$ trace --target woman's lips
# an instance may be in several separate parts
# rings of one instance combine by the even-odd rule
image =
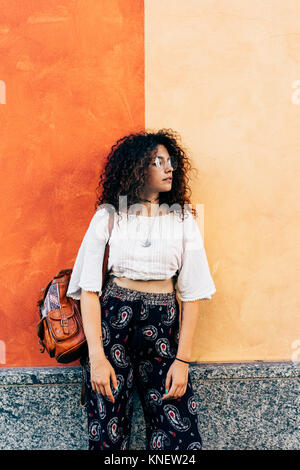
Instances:
[[[172,178],[166,178],[168,179],[164,179],[163,181],[172,182]]]

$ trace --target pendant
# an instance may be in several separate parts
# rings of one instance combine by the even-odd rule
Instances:
[[[141,242],[141,245],[144,247],[149,247],[151,244],[151,242],[147,240],[145,242]]]

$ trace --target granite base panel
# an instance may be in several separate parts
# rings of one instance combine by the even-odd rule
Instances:
[[[299,403],[300,397],[300,364],[293,362],[258,362],[247,363],[195,363],[190,365],[190,373],[197,400],[203,446],[204,450],[254,450],[274,449],[295,450],[300,449]],[[0,450],[31,449],[73,450],[87,449],[87,428],[86,409],[80,406],[81,380],[81,367],[63,367],[23,368],[0,368]],[[135,388],[131,441],[130,450],[145,450],[145,426],[142,408]]]

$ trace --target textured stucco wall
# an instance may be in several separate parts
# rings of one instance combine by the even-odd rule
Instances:
[[[5,84],[6,100],[0,104],[0,185],[1,235],[0,254],[1,258],[0,277],[1,281],[0,326],[0,363],[4,366],[56,365],[56,361],[41,355],[37,344],[36,327],[38,316],[36,304],[40,291],[60,269],[72,267],[77,250],[94,210],[98,177],[106,155],[114,141],[129,132],[144,125],[144,1],[94,0],[79,1],[75,0],[36,0],[32,1],[12,0],[8,2],[0,1],[0,80]]]
[[[299,53],[300,47],[299,2],[274,0],[263,2],[256,0],[187,0],[143,0],[31,1],[12,0],[8,2],[0,1],[0,111],[1,245],[0,366],[35,366],[56,365],[55,361],[39,353],[35,328],[37,320],[36,302],[40,289],[61,268],[72,266],[77,249],[94,209],[95,189],[105,154],[116,139],[144,125],[148,128],[172,127],[180,132],[199,173],[198,179],[192,180],[193,204],[202,204],[204,218],[199,222],[217,291],[211,301],[201,302],[192,360],[202,362],[218,362],[258,360],[279,361],[297,357],[300,341],[298,280],[299,276],[299,241],[298,152],[300,144]]]
[[[199,170],[199,178],[192,181],[193,204],[202,204],[203,216],[201,227],[209,262],[217,291],[211,301],[202,302],[199,309],[199,319],[192,359],[202,362],[211,361],[290,360],[300,343],[299,304],[299,191],[300,101],[299,97],[300,3],[293,0],[267,0],[221,0],[145,0],[145,125],[152,128],[171,127],[180,133],[192,156],[194,166]]]

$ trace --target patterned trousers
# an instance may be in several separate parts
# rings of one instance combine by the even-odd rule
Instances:
[[[92,390],[90,379],[90,365],[88,357],[82,357],[81,362],[85,385],[85,395],[87,406],[89,450],[128,450],[129,446],[133,408],[133,391],[136,386],[143,410],[146,428],[147,450],[200,450],[202,446],[199,423],[198,408],[189,373],[186,392],[180,398],[161,400],[165,390],[166,376],[169,368],[173,362],[178,348],[179,334],[179,307],[175,291],[171,293],[147,293],[119,286],[110,278],[103,290],[100,299],[103,343],[105,355],[115,370],[118,384],[118,391],[110,384],[115,403],[111,402],[107,397]]]

